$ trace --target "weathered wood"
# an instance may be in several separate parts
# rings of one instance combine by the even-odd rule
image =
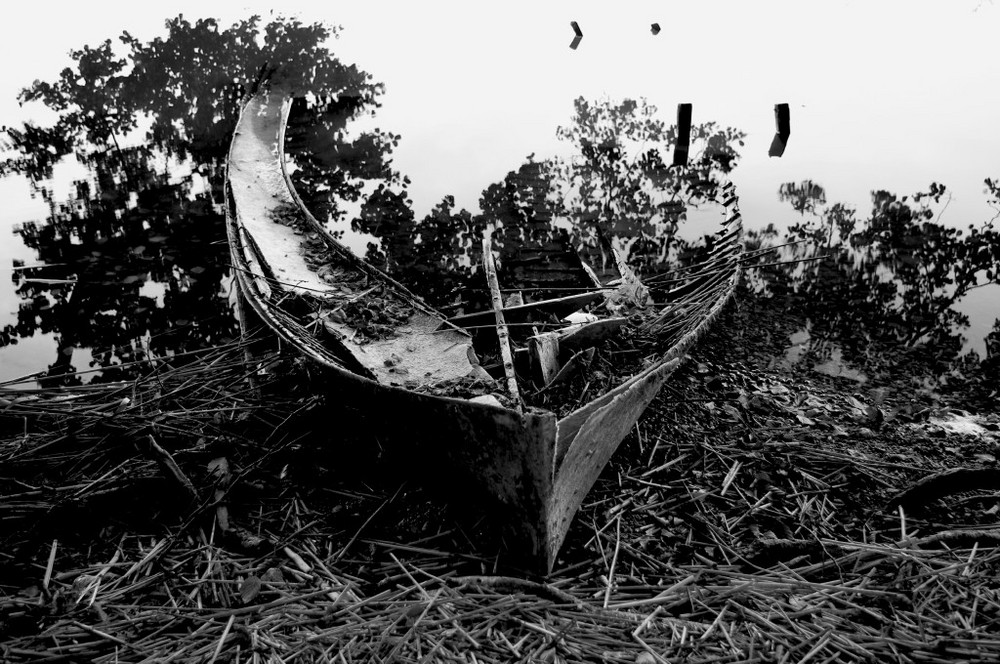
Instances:
[[[531,357],[532,365],[543,386],[548,386],[559,371],[560,367],[559,359],[560,345],[559,341],[561,336],[559,332],[550,332],[536,335],[528,339],[528,346]]]
[[[660,366],[616,393],[611,400],[599,408],[592,410],[569,444],[562,459],[556,458],[556,474],[549,506],[547,531],[549,544],[548,559],[553,562],[564,540],[573,517],[611,456],[656,395],[667,378],[680,363],[678,358]]]
[[[612,241],[611,249],[617,268],[621,277],[621,283],[618,289],[619,296],[624,299],[626,303],[632,306],[641,308],[647,306],[650,302],[649,289],[641,281],[625,260],[620,251]]]
[[[517,291],[508,295],[504,303],[504,307],[508,308],[516,306],[520,306],[524,304],[523,296],[521,292]]]
[[[283,134],[290,106],[290,97],[278,88],[255,95],[241,113],[229,156],[227,174],[232,199],[228,228],[237,277],[244,285],[251,305],[262,319],[295,347],[306,347],[307,355],[327,366],[360,371],[364,376],[386,384],[430,383],[463,378],[474,371],[471,337],[466,331],[444,324],[444,318],[398,284],[340,246],[311,215],[289,183],[283,157]],[[322,327],[331,334],[320,338],[304,329],[282,311],[281,300],[290,293],[312,302],[321,311],[340,291],[336,285],[328,283],[304,257],[301,232],[287,223],[277,223],[276,217],[297,217],[323,240],[338,264],[365,277],[382,289],[386,295],[412,311],[408,319],[384,338],[366,340],[348,321],[324,320]]]
[[[357,425],[370,432],[431,491],[446,499],[483,500],[493,507],[497,529],[503,531],[511,553],[523,558],[524,563],[542,568],[550,564],[547,558],[548,539],[546,518],[553,477],[553,442],[556,436],[556,416],[546,412],[521,412],[485,403],[416,393],[397,387],[383,386],[371,381],[353,382],[343,381],[330,385],[330,398],[347,410],[358,414]]]
[[[688,103],[680,103],[677,107],[677,136],[674,148],[673,159],[673,166],[686,167],[688,163],[688,157],[690,146],[690,140],[692,117],[692,104]]]
[[[517,403],[521,401],[514,368],[508,330],[504,315],[504,308],[496,271],[496,267],[492,253],[491,239],[487,233],[483,240],[483,263],[491,296],[496,324],[501,356],[508,389],[511,396]]]
[[[592,284],[598,288],[603,288],[603,285],[593,268],[585,261],[581,257],[580,261],[582,270],[583,270]]]
[[[147,436],[146,443],[149,454],[168,478],[174,481],[188,498],[193,502],[197,502],[199,498],[192,482],[180,468],[170,453],[159,445],[151,434]]]
[[[560,347],[583,348],[595,345],[615,334],[628,320],[623,317],[616,317],[603,319],[566,328],[557,332],[560,336]]]
[[[545,389],[555,387],[572,375],[579,369],[586,367],[592,360],[595,352],[593,348],[588,348],[577,352],[570,357],[559,369],[558,373],[553,377]]]

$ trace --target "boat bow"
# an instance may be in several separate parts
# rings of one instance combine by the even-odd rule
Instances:
[[[300,353],[331,371],[330,395],[380,435],[403,442],[407,453],[439,467],[440,475],[466,479],[458,485],[472,487],[499,504],[513,546],[551,570],[573,518],[603,468],[690,347],[732,295],[739,277],[740,222],[731,185],[724,190],[730,211],[709,261],[679,277],[669,305],[651,323],[654,334],[663,334],[669,348],[641,372],[559,420],[552,412],[502,405],[469,395],[457,396],[431,388],[491,379],[479,365],[469,333],[460,326],[489,321],[492,314],[473,314],[448,321],[402,285],[342,247],[310,213],[291,184],[284,158],[284,134],[292,99],[288,90],[265,86],[244,105],[232,142],[227,169],[227,231],[234,271],[241,295],[268,326]],[[573,328],[564,337],[601,339],[617,331],[625,319],[619,318]],[[355,304],[374,298],[378,311],[392,323],[388,332],[359,313]],[[551,301],[551,311],[603,299],[602,291]],[[507,308],[508,320],[530,319],[538,304]]]

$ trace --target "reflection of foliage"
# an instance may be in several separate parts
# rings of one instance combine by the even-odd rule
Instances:
[[[560,288],[581,286],[580,259],[573,248],[571,230],[554,223],[566,212],[551,202],[553,168],[551,162],[537,162],[530,156],[518,170],[507,174],[503,181],[491,185],[484,190],[480,199],[484,223],[493,229],[492,240],[501,257],[501,278],[512,284],[539,289],[533,292],[534,297],[561,296]]]
[[[376,107],[382,89],[366,73],[337,61],[323,45],[335,32],[324,25],[277,19],[264,24],[257,16],[223,29],[214,19],[190,22],[180,17],[167,21],[167,35],[144,44],[125,32],[116,49],[110,40],[71,53],[74,63],[53,82],[36,82],[20,95],[23,102],[41,102],[59,114],[54,127],[5,128],[4,147],[15,154],[0,164],[0,174],[19,173],[31,178],[52,210],[46,224],[24,224],[21,239],[50,267],[20,270],[14,276],[22,302],[16,325],[7,326],[0,339],[4,345],[38,332],[56,333],[60,351],[51,374],[71,372],[70,357],[74,346],[92,349],[93,365],[108,368],[142,357],[146,352],[161,355],[216,343],[234,332],[224,283],[227,260],[222,219],[216,204],[222,200],[223,160],[244,92],[265,72],[323,103],[336,98],[346,119]],[[51,177],[54,164],[71,152],[90,170],[87,178],[75,183],[71,199],[61,203],[43,178]],[[147,126],[144,145],[122,148],[120,138]],[[386,136],[354,141],[364,150],[380,152]]]
[[[624,241],[627,257],[635,264],[665,261],[685,205],[714,200],[719,185],[738,157],[734,145],[741,142],[742,134],[709,123],[692,128],[695,153],[688,168],[668,167],[664,155],[676,138],[676,129],[655,118],[655,107],[628,99],[617,105],[607,101],[590,103],[578,98],[573,124],[559,129],[559,135],[575,144],[580,155],[572,161],[536,161],[532,155],[517,169],[482,191],[479,215],[454,210],[454,199],[448,195],[422,220],[415,219],[406,195],[407,179],[391,171],[385,159],[397,137],[377,133],[383,139],[358,152],[354,143],[345,144],[344,120],[336,109],[327,109],[295,122],[286,145],[298,167],[293,177],[314,213],[333,224],[330,229],[344,237],[348,228],[342,221],[352,203],[359,206],[349,228],[368,249],[363,256],[411,286],[438,305],[467,300],[480,257],[479,242],[488,228],[500,258],[501,278],[528,288],[536,298],[580,284],[581,270],[577,248],[588,254],[604,253],[612,238]]]
[[[779,188],[778,197],[781,202],[789,202],[795,210],[803,214],[807,212],[811,214],[815,213],[817,207],[826,204],[825,189],[809,180],[798,183],[784,183]]]
[[[401,196],[380,189],[381,196],[373,195],[366,203],[362,212],[362,219],[378,218],[381,225],[370,230],[382,232],[383,250],[370,246],[367,257],[436,305],[443,306],[456,299],[463,299],[463,294],[471,288],[470,282],[481,253],[477,251],[475,239],[482,237],[483,228],[477,224],[481,221],[465,210],[454,211],[454,197],[446,196],[420,223],[415,223],[410,208],[400,209]]]
[[[855,211],[839,203],[824,208],[822,189],[809,182],[783,185],[779,196],[812,218],[791,227],[783,241],[807,240],[814,244],[796,245],[790,258],[811,258],[823,253],[826,258],[806,264],[788,265],[765,274],[769,291],[791,298],[799,312],[810,322],[813,337],[838,341],[849,353],[853,362],[877,366],[879,359],[871,354],[881,343],[885,347],[922,348],[926,359],[939,368],[956,359],[963,345],[958,330],[968,325],[968,319],[953,306],[972,289],[1000,280],[1000,235],[989,221],[980,227],[970,226],[967,232],[944,226],[935,220],[946,201],[946,187],[933,183],[927,192],[901,198],[884,191],[874,192],[871,216],[859,223]]]
[[[136,128],[144,115],[152,121],[146,139],[168,154],[213,159],[227,146],[243,94],[265,69],[280,68],[279,75],[291,84],[320,96],[356,97],[358,105],[373,105],[382,87],[370,82],[370,75],[342,64],[322,45],[335,31],[321,24],[308,25],[279,18],[263,26],[257,16],[222,29],[214,19],[202,19],[192,23],[180,16],[167,22],[168,35],[145,44],[125,32],[119,39],[126,52],[120,57],[108,39],[96,48],[85,47],[70,54],[77,66],[63,70],[56,82],[36,82],[20,95],[23,102],[40,101],[60,114],[57,124],[49,130],[34,130],[34,142],[25,142],[26,128],[11,135],[11,142],[25,157],[6,164],[6,169],[29,170],[23,159],[37,158],[51,164],[52,155],[61,156],[75,148],[78,141],[94,145],[116,144],[116,137]],[[38,150],[41,146],[54,148],[47,155]]]
[[[74,347],[91,348],[94,366],[109,368],[141,359],[148,353],[162,355],[218,343],[235,331],[222,290],[225,268],[224,235],[220,217],[205,194],[192,194],[189,183],[171,184],[167,173],[156,173],[150,162],[154,157],[142,148],[124,150],[121,156],[128,158],[129,187],[118,187],[107,181],[118,166],[118,157],[91,160],[97,183],[105,182],[93,192],[88,182],[79,183],[77,198],[56,207],[46,224],[24,224],[19,233],[25,245],[35,250],[44,267],[20,270],[15,281],[22,301],[16,324],[5,328],[6,343],[40,332],[58,334],[59,354],[49,373],[62,375],[71,371],[70,356]],[[146,282],[162,284],[162,289],[143,289]],[[129,205],[129,197],[135,194],[135,204]]]
[[[391,168],[390,156],[400,137],[378,129],[354,134],[349,129],[349,123],[377,105],[374,100],[359,95],[344,93],[318,102],[308,102],[303,98],[295,100],[286,137],[286,152],[294,162],[292,178],[297,190],[307,197],[311,211],[319,218],[331,224],[333,232],[342,236],[350,204],[357,204],[368,194],[388,186],[404,188],[408,181]],[[354,231],[366,232],[354,221]]]
[[[63,134],[62,128],[41,128],[31,124],[26,124],[21,128],[4,127],[0,136],[0,148],[17,154],[0,162],[0,177],[10,173],[22,173],[34,182],[51,176],[53,166],[72,150],[72,138]]]
[[[991,220],[992,222],[1000,218],[1000,180],[996,180],[988,178],[984,180],[986,187],[985,192],[989,195],[988,204],[997,212]]]
[[[735,144],[742,145],[743,133],[731,128],[719,128],[712,122],[691,127],[692,156],[687,167],[672,167],[669,152],[677,140],[677,128],[666,124],[656,116],[657,108],[643,100],[626,99],[617,104],[608,100],[593,102],[578,97],[572,124],[558,129],[559,137],[575,145],[580,156],[570,161],[556,161],[553,165],[553,178],[581,245],[599,249],[605,257],[612,237],[626,238],[630,246],[629,256],[634,264],[665,261],[678,222],[683,218],[685,206],[715,199],[722,178],[733,168],[738,157]]]

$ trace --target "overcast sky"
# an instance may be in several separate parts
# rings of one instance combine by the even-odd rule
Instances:
[[[403,136],[394,163],[414,181],[409,189],[419,216],[447,194],[454,194],[459,205],[475,210],[481,190],[521,164],[530,152],[544,158],[560,149],[554,130],[570,120],[576,96],[645,97],[672,121],[677,103],[693,103],[695,123],[711,120],[738,127],[749,135],[735,178],[746,225],[753,227],[793,220],[797,215],[775,198],[780,183],[811,179],[825,187],[829,201],[843,201],[868,211],[869,191],[877,187],[910,194],[937,180],[955,194],[942,222],[963,227],[991,216],[982,190],[984,177],[1000,177],[1000,10],[993,0],[837,0],[829,2],[708,1],[606,2],[571,0],[508,0],[487,5],[483,2],[286,0],[280,3],[239,1],[79,2],[36,0],[6,5],[0,38],[0,125],[46,116],[38,106],[18,108],[16,93],[36,79],[53,79],[69,62],[68,51],[128,31],[143,41],[163,34],[163,21],[182,12],[187,18],[218,17],[227,23],[280,6],[282,13],[344,26],[333,51],[387,84],[378,126]],[[8,233],[12,223],[46,216],[42,202],[30,199],[23,179],[0,180],[0,267],[9,268],[12,258],[33,259]],[[981,340],[997,309],[996,288],[975,291],[962,307],[981,312],[968,336]],[[773,105],[790,103],[792,132],[784,158],[766,156],[774,130]],[[570,50],[572,20],[578,21],[585,36],[577,50]],[[0,300],[4,312],[16,305],[4,288]],[[663,29],[656,37],[649,30],[654,21]]]
[[[712,119],[739,127],[750,135],[736,176],[746,220],[756,226],[789,214],[774,199],[781,182],[810,178],[827,188],[828,198],[864,205],[873,187],[907,193],[939,180],[956,193],[945,220],[961,225],[984,218],[983,177],[1000,177],[1000,62],[996,41],[1000,10],[991,0],[780,2],[651,2],[507,1],[486,5],[480,2],[280,2],[281,11],[345,27],[335,51],[387,84],[379,125],[404,137],[395,164],[413,179],[412,194],[419,214],[450,192],[466,207],[475,207],[481,189],[518,166],[530,152],[543,157],[558,150],[554,129],[569,120],[575,96],[644,96],[672,120],[677,102],[694,103],[694,122]],[[188,18],[218,16],[228,22],[255,12],[268,15],[274,2],[53,2],[38,0],[5,8],[5,28],[0,45],[0,124],[24,117],[15,100],[16,91],[36,78],[52,78],[68,61],[68,50],[128,31],[145,40],[162,33],[163,20],[182,12]],[[773,130],[773,105],[781,101],[791,104],[792,135],[784,158],[766,157]],[[570,50],[571,20],[578,21],[585,35],[577,51]],[[648,28],[657,21],[663,29],[655,38]]]

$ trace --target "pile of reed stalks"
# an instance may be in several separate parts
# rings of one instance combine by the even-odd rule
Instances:
[[[1000,533],[989,510],[967,507],[990,492],[963,493],[960,507],[945,494],[924,502],[899,500],[917,480],[958,462],[913,446],[914,430],[896,422],[875,430],[848,398],[818,386],[805,397],[780,376],[738,366],[693,365],[678,375],[609,466],[578,516],[555,573],[538,578],[505,564],[501,541],[476,537],[478,526],[378,464],[358,470],[345,447],[356,443],[334,409],[320,408],[301,366],[276,354],[247,363],[243,347],[234,345],[148,366],[132,383],[0,393],[0,635],[0,659],[6,662],[801,662],[1000,662]]]

